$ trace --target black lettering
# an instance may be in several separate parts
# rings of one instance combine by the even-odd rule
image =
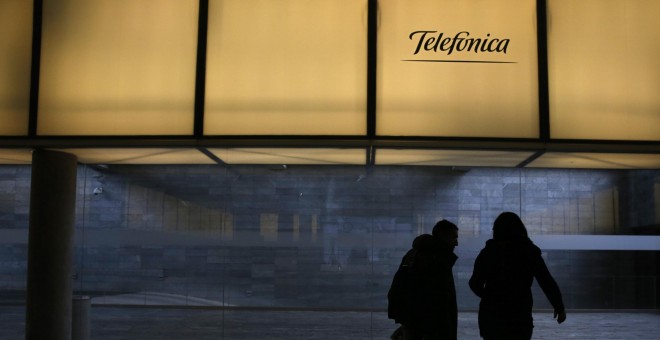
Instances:
[[[429,33],[435,33],[439,31],[426,30],[410,32],[409,39],[415,41],[416,45],[414,55],[418,54],[422,50],[429,52],[445,52],[448,56],[455,52],[472,52],[476,53],[483,52],[488,52],[507,53],[510,39],[503,39],[495,38],[491,39],[491,34],[487,33],[485,37],[472,37],[469,31],[461,31],[452,36],[444,36],[443,31],[436,36],[429,36]]]
[[[443,39],[441,44],[440,45],[440,50],[443,51],[447,51],[447,49],[446,45],[447,45],[453,40],[449,37]]]
[[[488,41],[488,37],[490,37],[490,34],[487,34],[487,38],[485,39],[484,40],[481,46],[481,51],[483,52],[487,52],[485,51],[493,52],[490,49],[490,44],[488,45],[488,49],[486,49],[487,41]],[[492,44],[492,39],[491,42]]]
[[[435,42],[436,39],[433,37],[431,37],[427,39],[424,44],[424,49],[427,51],[433,50],[433,47],[429,47]]]
[[[409,39],[412,40],[414,35],[421,33],[421,35],[417,44],[416,50],[415,50],[414,54],[418,54],[419,51],[425,38],[428,33],[434,33],[438,31],[416,31],[414,32],[413,32],[409,35]]]
[[[495,42],[499,41],[498,39],[494,39],[490,41],[488,45],[488,51],[491,52],[495,52],[495,50],[493,50],[493,45],[494,43],[496,47],[497,45],[497,43]]]
[[[510,39],[503,39],[499,42],[498,42],[496,50],[498,52],[504,52],[505,55],[507,52],[507,50]]]
[[[454,40],[457,42],[456,45],[456,50],[460,52],[461,51],[462,51],[466,48],[467,44],[467,42],[465,38],[461,38],[460,35],[464,33],[466,34],[466,37],[469,36],[469,32],[463,31],[458,33],[457,33]]]

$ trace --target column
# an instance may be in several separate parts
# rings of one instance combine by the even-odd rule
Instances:
[[[75,212],[77,160],[75,155],[60,152],[44,150],[35,150],[32,157],[31,193],[30,200],[28,255],[26,318],[26,340],[71,340],[72,296],[72,273],[73,239]]]

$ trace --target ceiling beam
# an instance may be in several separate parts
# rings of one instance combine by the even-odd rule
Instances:
[[[546,143],[533,139],[469,138],[435,138],[411,137],[391,138],[387,137],[370,139],[365,136],[251,136],[229,137],[206,137],[202,138],[169,136],[129,136],[121,137],[0,137],[0,148],[25,148],[30,149],[45,148],[218,148],[276,147],[281,148],[363,148],[428,149],[491,150],[522,151],[620,153],[637,153],[660,154],[660,142],[609,141],[587,140],[552,140]]]

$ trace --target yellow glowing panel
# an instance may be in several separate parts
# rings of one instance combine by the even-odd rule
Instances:
[[[77,155],[79,163],[92,164],[215,164],[215,162],[199,151],[195,149],[150,149],[142,148],[114,149],[97,148],[93,149],[63,149],[58,151],[61,151]]]
[[[198,14],[198,0],[97,0],[93,1],[83,0],[53,1],[45,0],[44,5],[38,131],[39,135],[188,135],[193,133],[193,120]]]
[[[612,169],[660,169],[660,154],[632,154],[610,153],[566,153],[550,152],[543,155],[529,164],[528,167],[547,168],[589,168]]]
[[[211,149],[210,151],[226,163],[231,164],[280,164],[284,165],[295,164],[324,164],[328,165],[339,164],[366,164],[366,149],[346,149],[324,148],[293,149],[289,148],[228,148],[226,149]]]
[[[567,139],[648,140],[660,141],[660,42],[660,25],[657,20],[660,9],[660,0],[550,0],[547,5],[550,19],[549,32],[549,78],[551,137]]]
[[[377,135],[536,138],[539,132],[536,21],[536,8],[534,0],[498,0],[488,1],[466,0],[391,0],[380,2],[381,23],[378,35],[378,76]]]
[[[28,135],[28,121],[30,82],[30,77],[32,30],[32,1],[18,0],[2,0],[0,4],[0,135]]]
[[[226,0],[210,2],[209,15],[205,119],[204,134],[212,135],[364,135],[366,131],[366,20],[367,0],[338,1],[334,0]]]
[[[13,165],[27,164],[31,164],[32,156],[32,150],[26,149],[0,149],[0,164]]]
[[[483,167],[514,167],[521,163],[531,156],[532,152],[492,151],[450,150],[441,150],[377,149],[375,161],[376,165],[415,165],[438,166],[460,166]]]

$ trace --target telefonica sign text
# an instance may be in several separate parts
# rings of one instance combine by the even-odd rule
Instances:
[[[479,37],[471,36],[470,32],[466,31],[461,31],[453,35],[447,34],[441,32],[428,30],[410,32],[409,39],[415,42],[415,46],[413,55],[417,55],[421,52],[442,53],[448,56],[453,54],[464,53],[481,54],[486,53],[507,54],[510,41],[508,38],[495,38],[489,33],[484,37]],[[512,62],[490,61],[445,60],[405,60],[408,61],[446,61],[471,62],[513,63]]]

